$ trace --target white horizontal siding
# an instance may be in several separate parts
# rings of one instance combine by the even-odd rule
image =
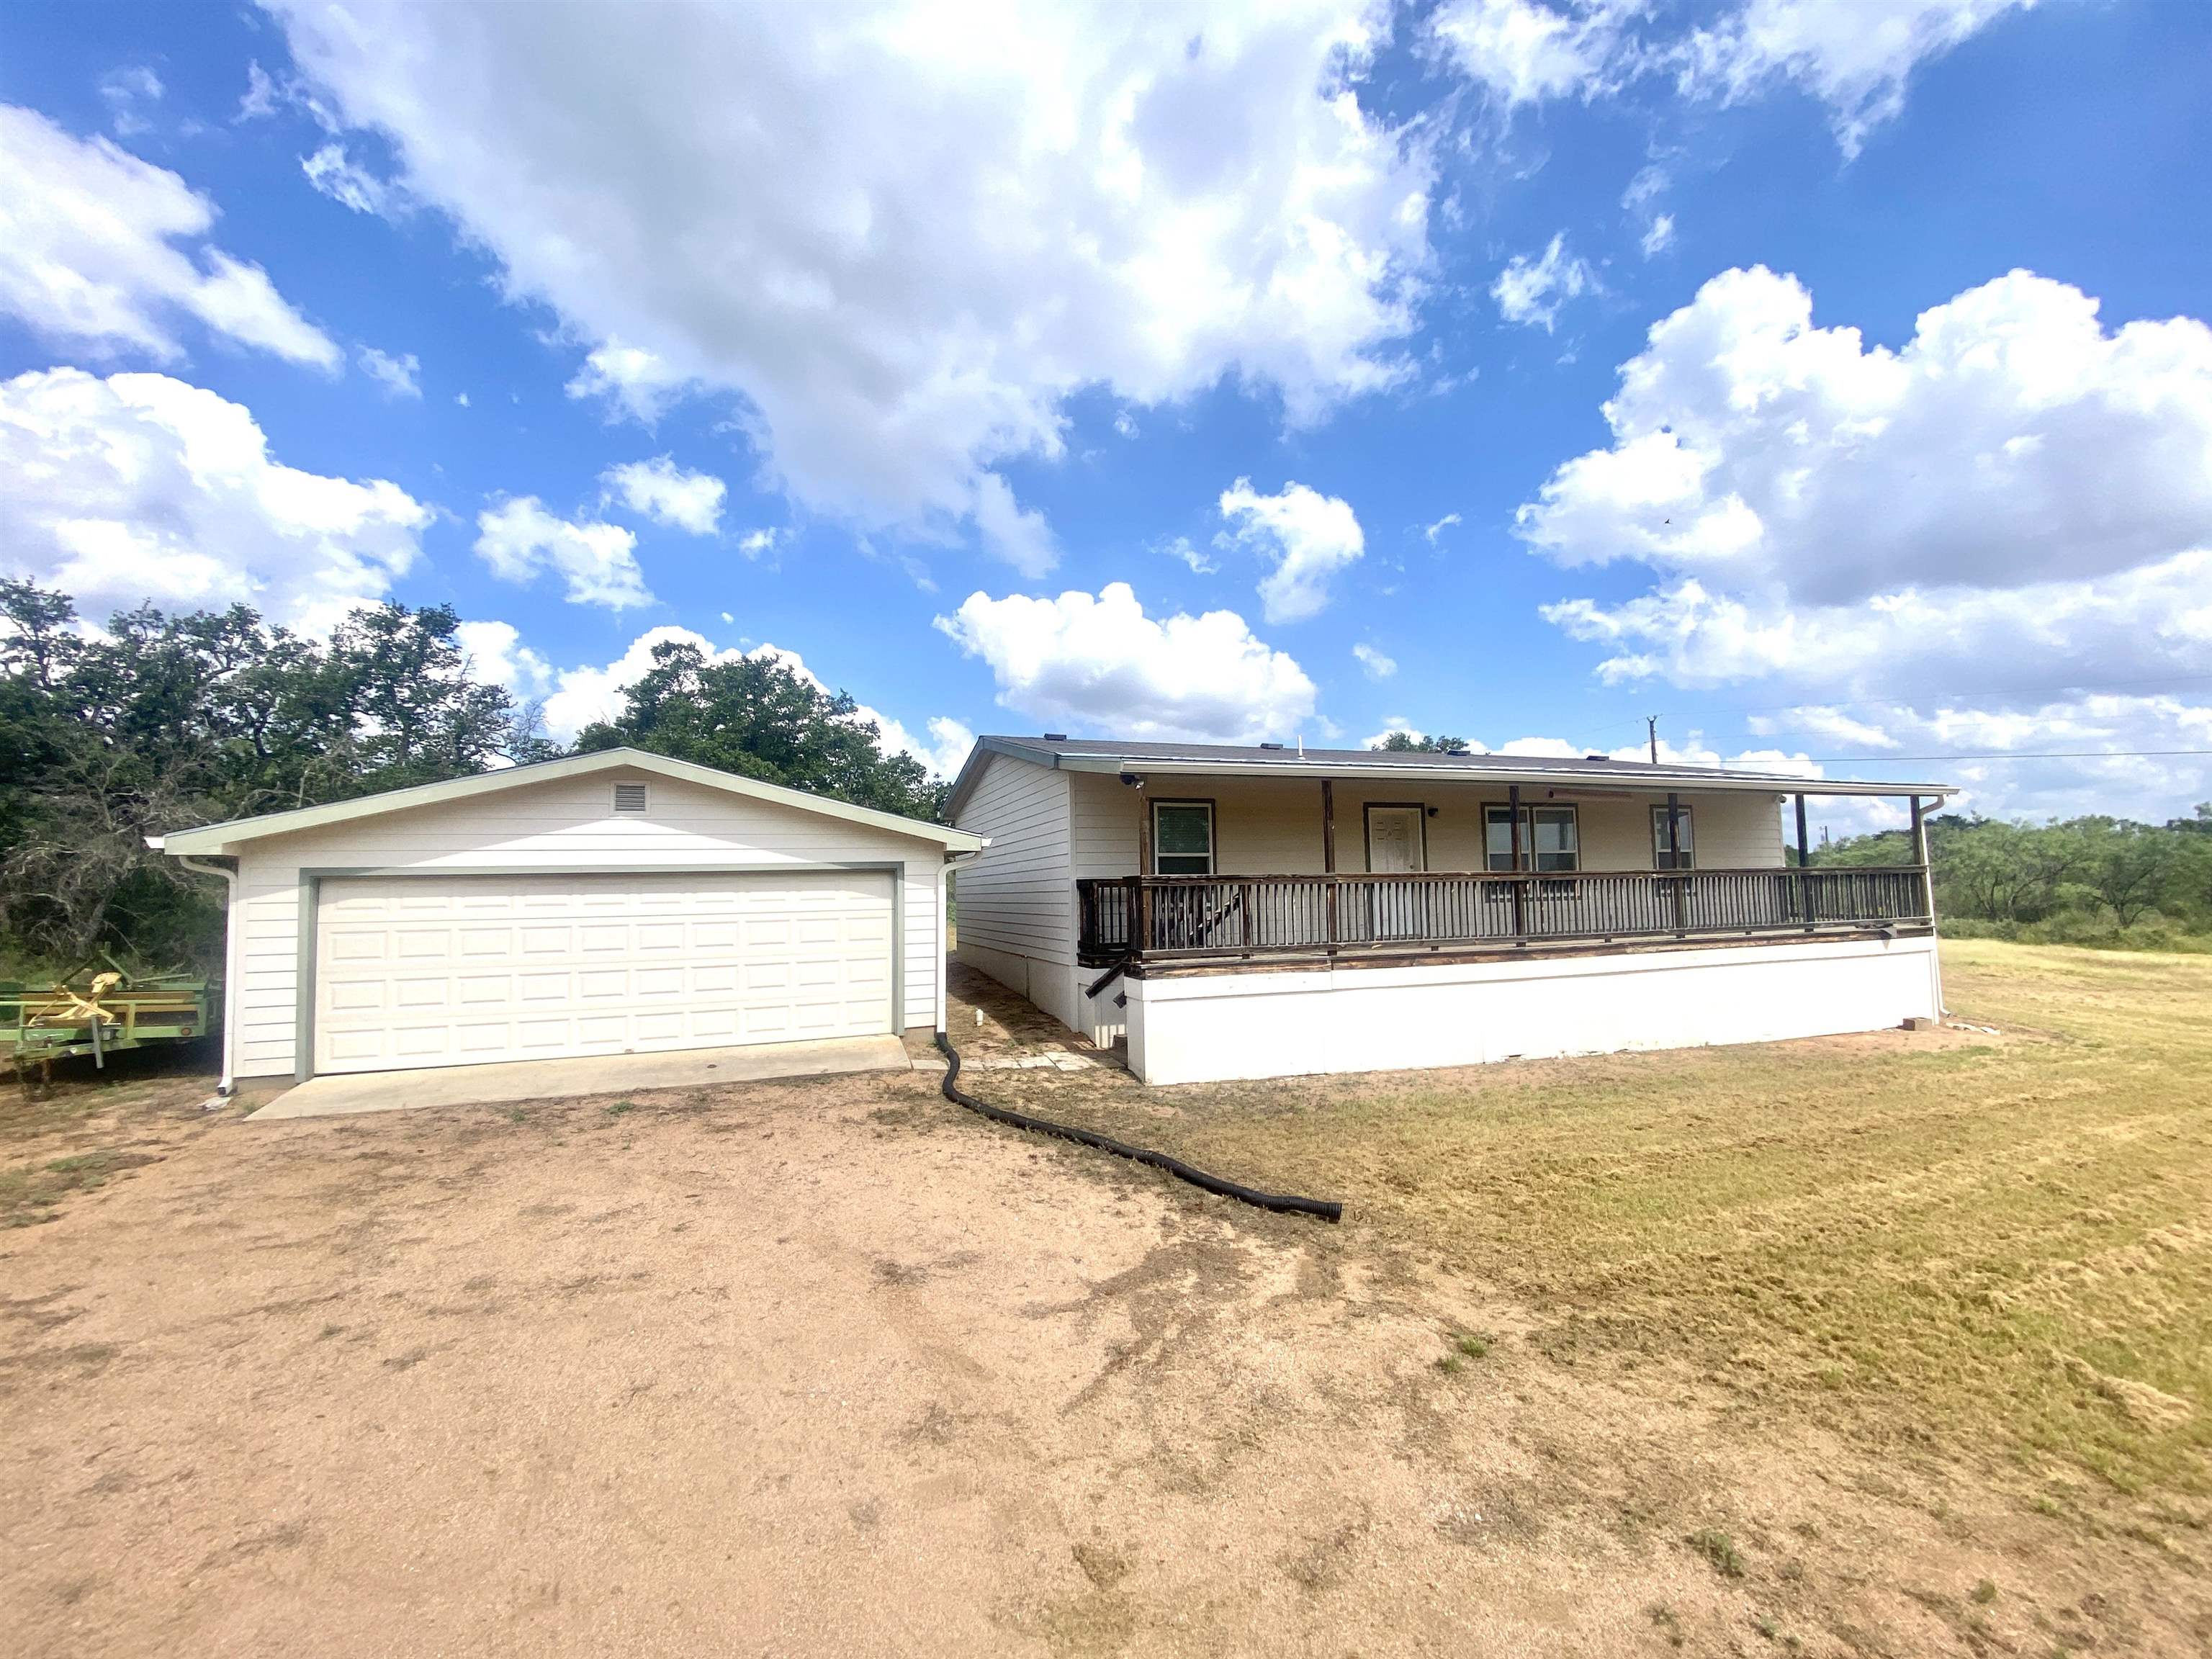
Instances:
[[[1147,799],[1211,799],[1215,806],[1217,871],[1224,875],[1321,873],[1325,868],[1322,787],[1319,781],[1158,776],[1139,790],[1106,774],[1071,773],[1074,874],[1084,878],[1119,878],[1137,872],[1140,817]],[[1437,810],[1425,819],[1427,868],[1438,871],[1484,870],[1483,807],[1509,799],[1503,786],[1450,781],[1337,780],[1334,787],[1338,871],[1349,873],[1367,869],[1364,808],[1369,804],[1416,804]],[[1733,793],[1684,795],[1692,811],[1698,863],[1707,868],[1773,868],[1784,863],[1780,812],[1771,794]],[[1581,796],[1559,792],[1577,806],[1583,870],[1650,870],[1655,867],[1649,813],[1665,794],[1640,793],[1624,798]],[[1551,804],[1546,789],[1523,787],[1524,805]]]
[[[234,1065],[239,1076],[289,1075],[296,1066],[302,869],[604,871],[897,863],[903,872],[903,1024],[933,1025],[940,965],[934,885],[941,870],[942,852],[933,842],[647,774],[617,769],[381,815],[250,843],[241,855],[239,911],[240,968]],[[643,816],[615,817],[611,805],[616,781],[647,783],[649,809]]]
[[[960,866],[955,878],[959,939],[985,950],[1061,964],[1074,962],[1074,893],[1070,848],[1069,774],[1003,755],[991,754],[980,780],[957,817],[957,828],[988,836],[992,843],[972,862]]]

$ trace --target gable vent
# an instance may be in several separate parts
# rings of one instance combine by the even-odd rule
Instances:
[[[642,782],[616,782],[613,790],[613,811],[618,814],[644,814],[647,809],[647,786]]]

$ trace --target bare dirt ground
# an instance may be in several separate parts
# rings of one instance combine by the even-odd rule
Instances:
[[[245,1126],[236,1108],[204,1115],[204,1079],[152,1077],[0,1108],[19,1172],[0,1244],[0,1648],[9,1653],[1241,1654],[2203,1654],[2212,1615],[2196,1546],[2037,1514],[1952,1446],[1888,1455],[1796,1419],[1747,1419],[1727,1393],[1678,1371],[1630,1381],[1547,1357],[1521,1300],[1363,1220],[1361,1191],[1341,1228],[1247,1211],[1115,1162],[992,1127],[941,1102],[933,1076],[894,1074],[589,1101]],[[1164,1110],[1122,1075],[1056,1073],[1026,1104],[1085,1101],[1131,1131]],[[984,1028],[963,1000],[950,1022],[963,1048],[1006,1054],[1045,1036],[991,998]]]

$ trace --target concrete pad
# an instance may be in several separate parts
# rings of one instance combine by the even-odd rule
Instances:
[[[434,1107],[532,1101],[832,1074],[908,1068],[908,1056],[897,1036],[881,1036],[696,1049],[675,1052],[550,1060],[316,1077],[289,1090],[248,1116],[249,1122]]]

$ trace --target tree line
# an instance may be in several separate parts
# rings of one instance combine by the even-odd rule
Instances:
[[[222,888],[145,847],[147,836],[556,758],[571,750],[545,736],[540,708],[479,678],[459,641],[459,618],[450,606],[357,608],[324,640],[273,625],[248,605],[172,615],[149,605],[112,616],[102,629],[82,627],[70,597],[28,581],[0,578],[0,977],[70,971],[105,952],[131,965],[218,967],[222,953]],[[629,745],[887,811],[934,819],[948,793],[912,756],[887,752],[848,695],[828,692],[770,658],[711,662],[692,644],[659,646],[653,668],[626,692],[621,714],[580,732],[573,753]]]
[[[1964,815],[1941,815],[1928,820],[1930,868],[1942,930],[1954,934],[1989,934],[2036,942],[2172,945],[2212,933],[2212,803],[2204,803],[2190,816],[2155,825],[2106,816],[2087,816],[2039,825]],[[1908,835],[1893,830],[1850,838],[1814,851],[1817,866],[1904,864],[1913,861]]]

